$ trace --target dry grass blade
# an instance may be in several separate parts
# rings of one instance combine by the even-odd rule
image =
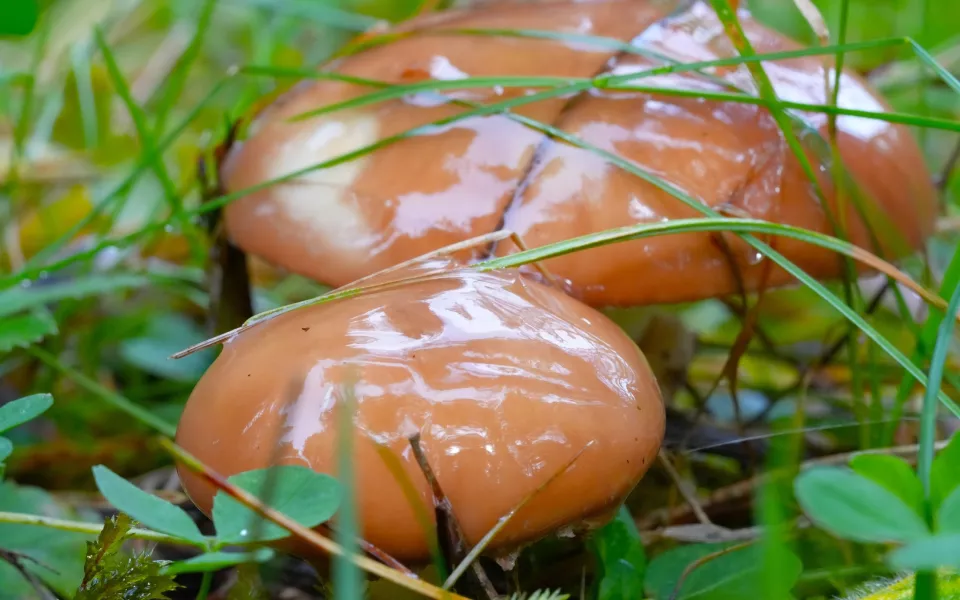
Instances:
[[[422,275],[366,286],[361,286],[363,282],[372,280],[427,260],[452,254],[464,250],[509,238],[521,248],[526,249],[521,237],[509,230],[503,229],[449,245],[386,268],[361,278],[318,297],[262,312],[250,318],[241,326],[207,339],[174,354],[169,358],[178,359],[225,341],[259,323],[271,317],[303,307],[350,297],[363,293],[384,290],[412,283],[427,281],[442,275],[444,269],[437,269]],[[534,266],[551,282],[559,286],[557,279],[536,261]]]
[[[161,438],[159,444],[185,466],[219,489],[262,517],[287,530],[301,540],[332,556],[345,556],[343,549],[337,544],[313,530],[303,526],[283,514],[264,505],[257,497],[230,483],[221,475],[215,472],[169,439]],[[348,557],[350,561],[363,570],[425,597],[440,600],[469,600],[463,597],[418,579],[414,579],[367,557],[354,555]]]

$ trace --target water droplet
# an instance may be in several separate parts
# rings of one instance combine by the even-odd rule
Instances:
[[[246,537],[250,534],[249,533],[247,529],[242,529],[240,532],[240,536],[242,537]]]

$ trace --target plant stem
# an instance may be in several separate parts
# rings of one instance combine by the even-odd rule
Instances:
[[[36,515],[20,513],[4,512],[0,511],[0,523],[40,526],[60,530],[87,534],[96,536],[100,534],[103,528],[101,524],[58,519]],[[191,541],[151,530],[139,528],[134,528],[129,531],[129,537],[149,541],[201,548],[206,548],[205,544]]]
[[[207,571],[203,573],[200,586],[195,600],[206,600],[212,585],[213,575],[213,571]]]

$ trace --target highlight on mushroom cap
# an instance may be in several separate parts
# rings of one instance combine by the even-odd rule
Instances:
[[[666,64],[651,57],[651,52],[683,62],[736,57],[736,53],[709,3],[597,0],[586,2],[500,3],[418,19],[401,26],[404,36],[339,59],[325,68],[332,73],[393,84],[483,76],[525,76],[589,78],[599,75],[637,76],[627,83],[654,89],[600,89],[560,95],[512,107],[512,113],[550,125],[593,146],[586,148],[552,138],[504,114],[477,116],[431,128],[324,169],[315,170],[245,195],[226,208],[227,227],[235,244],[284,268],[338,286],[432,250],[502,228],[518,232],[531,248],[614,227],[701,216],[695,205],[708,206],[722,215],[748,216],[842,236],[859,245],[893,258],[920,246],[933,228],[936,195],[919,149],[905,126],[847,114],[837,117],[837,145],[850,177],[840,201],[832,179],[825,113],[790,111],[802,125],[798,134],[827,202],[822,201],[768,109],[755,104],[671,95],[675,91],[757,95],[744,65],[641,77],[649,69]],[[498,87],[417,94],[295,121],[294,116],[362,96],[375,88],[333,81],[303,82],[256,118],[249,138],[233,147],[222,169],[227,190],[236,192],[349,153],[439,119],[450,119],[474,106],[527,97],[540,88]],[[639,240],[547,260],[546,267],[571,283],[577,295],[589,304],[626,306],[696,300],[737,291],[739,278],[748,290],[759,288],[767,266],[757,252],[733,235],[692,233]],[[826,104],[824,56],[808,56],[762,63],[780,99],[803,104]],[[842,265],[834,253],[776,237],[775,248],[817,278],[839,277]],[[855,73],[842,73],[838,106],[872,112],[888,112],[889,106]],[[744,31],[759,54],[800,48],[739,11]],[[606,151],[690,197],[693,207],[595,151]],[[551,39],[456,33],[482,29],[545,30],[559,34]],[[765,283],[769,286],[791,283],[791,276],[774,265]],[[595,44],[565,34],[605,37],[622,46]],[[500,256],[518,250],[505,241],[488,250]],[[468,262],[485,256],[483,248],[457,255]],[[882,246],[873,248],[872,231]]]
[[[177,443],[212,469],[226,476],[278,464],[298,464],[335,475],[339,411],[348,392],[355,400],[353,453],[360,532],[367,541],[401,560],[426,559],[429,545],[402,488],[378,453],[378,444],[396,455],[426,506],[432,506],[431,491],[412,453],[408,437],[419,432],[423,450],[464,531],[467,543],[475,544],[502,518],[551,478],[563,472],[529,500],[493,542],[491,548],[515,547],[565,527],[605,516],[615,509],[642,477],[656,455],[664,434],[665,417],[660,394],[647,362],[631,339],[605,316],[565,294],[515,271],[485,273],[454,267],[452,260],[438,259],[408,269],[407,276],[447,267],[430,279],[375,290],[343,301],[311,305],[272,318],[230,339],[190,396],[177,431]],[[180,470],[185,489],[199,507],[209,514],[215,488],[186,470]]]

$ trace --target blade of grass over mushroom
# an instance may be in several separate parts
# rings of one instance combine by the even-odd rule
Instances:
[[[882,112],[852,109],[825,104],[813,104],[779,100],[775,104],[764,98],[743,94],[667,88],[659,86],[645,86],[619,82],[622,77],[629,77],[630,81],[665,73],[664,69],[658,68],[627,76],[587,78],[533,77],[468,77],[452,80],[430,80],[406,84],[392,85],[382,82],[354,77],[335,76],[328,73],[313,74],[306,72],[302,74],[313,79],[342,81],[382,88],[381,90],[324,106],[289,117],[288,122],[295,122],[345,110],[354,109],[403,97],[420,92],[436,92],[458,90],[482,89],[497,86],[508,88],[548,88],[563,89],[557,95],[593,88],[648,93],[666,96],[687,97],[764,106],[769,108],[774,104],[790,109],[839,116],[861,117],[874,120],[954,131],[960,131],[960,123],[954,120],[935,117],[926,117],[892,111]],[[243,68],[247,72],[254,74],[266,74],[271,70],[267,67],[252,66]],[[294,76],[289,70],[284,70],[284,76]]]
[[[855,311],[843,302],[823,285],[770,246],[756,238],[751,234],[740,234],[741,238],[759,252],[789,273],[827,302],[847,319],[853,323],[866,335],[876,342],[894,359],[922,384],[926,386],[926,378],[923,372],[907,359],[905,355],[869,324]],[[705,216],[716,218],[722,216],[711,208],[698,202],[690,195],[619,156],[588,143],[576,136],[571,135],[556,128],[522,116],[512,114],[511,118],[579,147],[597,154],[620,168],[649,182]],[[960,408],[951,399],[941,392],[939,397],[954,414],[960,417]]]
[[[180,447],[168,439],[162,437],[159,442],[176,460],[243,505],[275,524],[285,529],[298,538],[333,556],[344,556],[344,550],[337,544],[313,530],[305,527],[285,515],[266,506],[255,496],[230,483],[221,475],[217,473]],[[388,580],[400,586],[429,598],[449,600],[467,600],[462,597],[432,585],[424,581],[408,577],[378,562],[360,555],[350,554],[349,559],[362,569],[372,574]]]
[[[766,233],[797,239],[847,255],[884,273],[907,286],[932,305],[943,308],[946,302],[921,286],[890,264],[862,249],[839,239],[803,229],[758,220],[715,217],[672,221],[664,223],[642,224],[601,232],[563,241],[480,263],[474,267],[489,270],[529,264],[552,257],[598,246],[645,237],[675,233],[720,231]],[[171,355],[174,360],[224,341],[270,318],[304,307],[345,299],[367,293],[429,280],[444,276],[442,270],[413,277],[359,287],[352,283],[320,296],[264,311],[248,319],[243,326],[213,337]],[[396,269],[391,267],[359,280],[367,280]],[[477,240],[468,240],[450,247],[468,247],[475,244]],[[430,253],[426,256],[438,254],[448,248]],[[510,233],[506,232],[503,237],[509,237]]]
[[[356,493],[356,477],[353,450],[353,442],[355,426],[354,421],[357,405],[354,389],[355,372],[341,387],[337,419],[338,432],[336,446],[337,477],[343,491],[343,500],[336,516],[337,528],[334,541],[344,550],[344,555],[335,556],[333,562],[333,581],[336,600],[351,600],[362,596],[362,576],[355,562],[346,558],[356,556],[358,551],[356,540],[358,528]]]
[[[502,517],[498,521],[469,552],[444,582],[443,589],[451,589],[471,565],[495,537],[530,500],[535,497],[544,489],[569,470],[587,449],[594,444],[593,439],[582,448],[565,464],[526,496],[508,513]]]
[[[27,351],[40,360],[72,380],[80,387],[143,424],[166,436],[173,437],[176,432],[176,427],[172,424],[151,413],[122,395],[107,389],[82,373],[64,364],[55,356],[46,351],[36,347],[32,347]]]
[[[936,294],[924,288],[890,263],[853,244],[828,235],[788,225],[759,220],[724,217],[678,219],[665,222],[637,224],[580,236],[478,263],[473,267],[483,271],[515,267],[609,244],[668,234],[721,231],[760,233],[792,238],[834,251],[871,267],[908,287],[934,306],[943,309],[947,306],[946,302]]]

